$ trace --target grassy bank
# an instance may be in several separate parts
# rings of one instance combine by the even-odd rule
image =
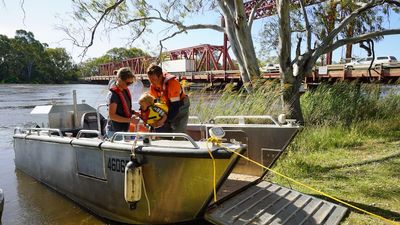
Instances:
[[[343,83],[330,86],[322,85],[312,92],[305,93],[301,99],[306,125],[289,147],[285,155],[279,160],[274,169],[290,177],[358,207],[387,218],[400,221],[400,94],[388,92],[382,94],[378,85],[359,85]],[[198,100],[192,110],[198,110],[203,120],[219,115],[251,114],[255,115],[266,114],[279,115],[279,88],[273,84],[266,84],[258,91],[249,95],[227,91],[221,94],[221,98],[216,100],[208,99]],[[388,224],[383,221],[351,209],[350,215],[341,224]],[[269,177],[275,182],[315,196],[326,198],[303,187],[289,182],[283,178],[275,176]],[[217,112],[213,111],[214,106]]]

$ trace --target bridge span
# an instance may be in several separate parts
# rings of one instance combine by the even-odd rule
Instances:
[[[377,65],[369,71],[367,67],[350,70],[344,69],[344,64],[337,64],[325,66],[315,67],[312,73],[306,75],[304,79],[304,84],[317,83],[327,81],[331,81],[358,80],[362,82],[370,82],[372,81],[385,83],[399,81],[400,73],[400,63],[389,66],[381,65]],[[174,72],[169,73],[176,75],[181,80],[186,80],[193,83],[219,83],[240,82],[241,79],[239,70],[224,70],[219,69],[215,70],[192,71]],[[114,65],[110,64],[110,67],[103,67],[103,71],[98,75],[85,78],[86,80],[94,82],[106,82],[115,77],[112,72],[113,70],[119,68]],[[148,79],[144,65],[132,64],[125,64],[122,66],[129,66],[132,70],[137,78],[143,81],[147,81]],[[270,72],[262,72],[262,78],[267,79],[280,79],[279,71],[274,71]]]

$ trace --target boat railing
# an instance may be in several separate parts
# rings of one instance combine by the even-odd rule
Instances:
[[[102,130],[101,122],[100,118],[101,120],[100,112],[100,108],[108,106],[108,104],[99,104],[97,107],[96,111],[97,115],[97,120],[98,130],[100,133],[99,137],[102,138],[103,138],[101,134]]]
[[[111,137],[110,142],[114,142],[118,136],[127,137],[135,137],[139,139],[142,138],[148,138],[150,142],[150,138],[152,137],[171,138],[180,137],[188,141],[192,144],[194,148],[198,149],[199,147],[195,141],[188,135],[184,133],[149,133],[139,132],[135,133],[129,132],[117,132]]]
[[[21,134],[22,133],[23,133],[22,129],[20,127],[16,127],[15,129],[14,127],[14,135],[18,133],[17,132]]]
[[[39,137],[41,133],[45,132],[50,137],[52,134],[52,132],[57,132],[58,134],[58,136],[63,137],[63,135],[60,129],[52,128],[28,128],[27,131],[28,131],[28,135],[33,134],[31,133],[36,132]]]
[[[280,126],[282,125],[276,120],[276,119],[269,115],[239,115],[235,116],[217,116],[213,118],[210,122],[213,123],[215,123],[215,121],[223,119],[238,119],[238,124],[243,125],[241,124],[246,124],[245,119],[267,119],[273,122],[275,125]]]
[[[199,124],[202,124],[202,122],[198,116],[189,116],[189,120],[197,120]]]
[[[94,130],[81,130],[77,133],[76,138],[77,139],[79,139],[82,135],[83,134],[95,134],[98,136],[96,137],[100,139],[102,138],[101,133],[100,131]]]

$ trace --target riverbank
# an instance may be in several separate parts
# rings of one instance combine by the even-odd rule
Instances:
[[[372,121],[348,127],[306,127],[289,147],[287,154],[280,159],[274,169],[296,180],[362,209],[386,218],[392,220],[400,221],[400,191],[399,187],[400,179],[400,126],[400,117],[389,120],[382,120]],[[370,225],[389,224],[377,218],[354,209],[350,209],[350,214],[342,223],[347,225]],[[271,180],[284,186],[289,186],[299,191],[331,201],[330,199],[278,176],[272,175]]]
[[[391,220],[400,221],[400,112],[400,95],[398,87],[391,89],[384,88],[378,85],[370,84],[363,85],[347,83],[340,83],[332,85],[321,85],[314,90],[306,93],[301,97],[301,103],[306,125],[287,149],[286,154],[281,157],[273,169],[296,180],[362,209]],[[254,93],[249,94],[229,92],[222,93],[220,98],[216,99],[209,95],[199,99],[192,111],[198,111],[201,119],[204,121],[217,115],[232,115],[251,114],[256,115],[267,114],[276,115],[280,114],[279,86],[270,83],[266,83]],[[350,208],[349,216],[340,224],[351,225],[372,225],[389,224],[385,221]],[[269,179],[281,185],[331,201],[328,198],[271,173]]]

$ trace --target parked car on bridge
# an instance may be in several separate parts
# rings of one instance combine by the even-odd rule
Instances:
[[[344,68],[346,69],[363,68],[368,68],[372,61],[373,57],[365,57],[367,58],[362,58],[358,60],[354,60],[350,62],[345,64]],[[378,65],[389,66],[396,64],[398,62],[395,56],[379,56],[375,58],[375,59],[372,66],[375,67]]]
[[[267,64],[267,65],[259,69],[261,69],[261,72],[274,73],[279,72],[280,67],[279,64]]]

